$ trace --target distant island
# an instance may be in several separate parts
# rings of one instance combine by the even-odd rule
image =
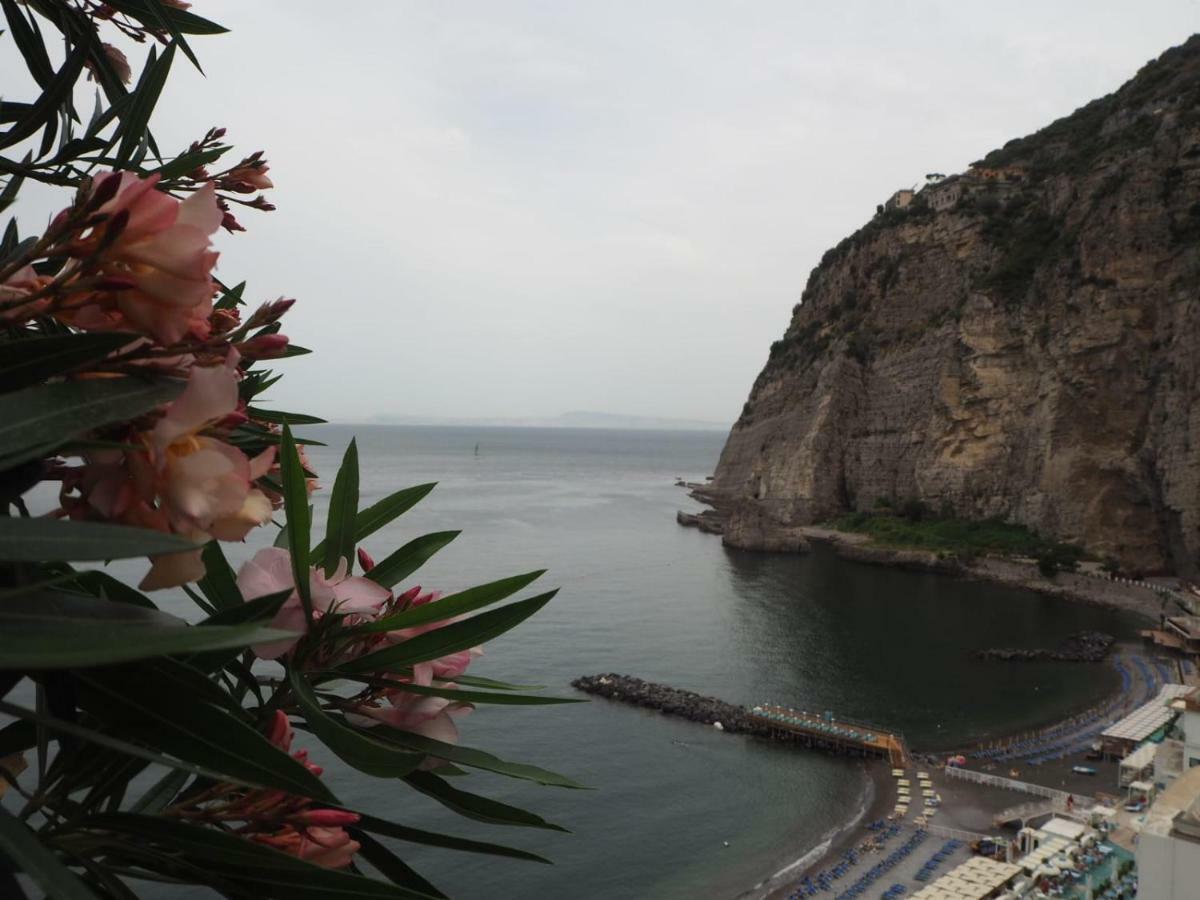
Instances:
[[[728,431],[730,424],[706,420],[631,415],[590,411],[568,411],[552,417],[501,417],[485,418],[418,416],[387,414],[377,415],[361,421],[366,424],[456,427],[505,427],[639,430],[704,431]]]

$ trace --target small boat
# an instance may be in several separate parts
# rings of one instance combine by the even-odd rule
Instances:
[[[1094,775],[1098,772],[1094,767],[1079,765],[1072,766],[1072,771],[1078,774],[1089,775]]]

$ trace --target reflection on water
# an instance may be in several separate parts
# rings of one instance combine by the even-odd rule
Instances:
[[[1038,646],[1085,627],[1130,633],[1129,617],[983,584],[842,562],[822,547],[806,556],[755,554],[724,549],[718,539],[674,524],[675,509],[695,507],[673,483],[675,476],[697,479],[711,472],[723,441],[720,434],[329,426],[312,432],[330,446],[312,448],[309,457],[328,488],[350,434],[358,433],[364,505],[402,486],[437,480],[441,485],[427,500],[366,543],[377,558],[422,533],[463,527],[464,534],[420,571],[424,586],[452,590],[547,566],[546,583],[563,587],[559,598],[514,633],[491,643],[475,674],[541,684],[563,694],[577,675],[615,670],[746,704],[766,699],[871,720],[904,731],[917,746],[942,746],[1004,726],[1031,724],[1096,697],[1109,675],[1103,667],[1064,664],[1006,665],[974,661],[970,651],[994,645]],[[803,855],[861,803],[864,781],[855,763],[747,739],[599,700],[587,704],[546,708],[480,708],[462,723],[464,743],[567,773],[597,790],[577,793],[476,775],[460,786],[523,806],[572,829],[573,835],[470,824],[405,788],[358,777],[324,754],[316,754],[334,788],[349,805],[411,825],[514,844],[551,857],[554,867],[400,845],[403,857],[455,897],[624,898],[731,896]],[[227,552],[237,566],[274,536],[264,530]],[[141,561],[113,567],[136,582],[146,567]],[[190,603],[179,593],[164,596],[167,608],[185,612]],[[315,523],[325,522],[327,490],[315,495]],[[171,898],[200,896],[172,890]]]

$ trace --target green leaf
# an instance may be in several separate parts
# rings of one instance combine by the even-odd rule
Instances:
[[[324,569],[327,576],[335,572],[344,557],[349,567],[354,565],[355,543],[354,529],[359,495],[359,467],[356,440],[352,439],[347,447],[332,490],[328,512],[325,542]]]
[[[447,698],[464,703],[474,703],[508,705],[546,705],[580,703],[588,703],[588,699],[552,697],[505,692],[486,692],[466,690],[459,688],[425,686],[400,682],[390,682],[396,690],[426,696],[435,696]]]
[[[430,772],[418,771],[405,777],[405,782],[421,793],[434,799],[460,815],[483,823],[521,827],[532,827],[568,833],[568,829],[549,822],[530,812],[489,798],[454,788],[445,780]]]
[[[14,0],[0,0],[6,18],[9,24],[11,34],[26,63],[26,68],[39,86],[44,89],[54,77],[54,71],[42,40],[21,12]]]
[[[200,683],[213,684],[197,672],[192,682],[197,690],[182,695],[175,688],[177,682],[147,677],[134,666],[80,671],[77,676],[81,684],[80,706],[118,728],[122,736],[178,758],[251,784],[280,789],[292,794],[336,803],[336,799],[322,781],[296,760],[234,714],[214,704],[201,701]],[[186,715],[180,714],[181,695],[188,700]]]
[[[229,30],[223,26],[185,10],[152,0],[114,0],[106,4],[121,12],[125,13],[145,24],[154,25],[163,20],[172,28],[184,34],[192,34],[209,35],[225,33]],[[153,15],[157,11],[160,15]]]
[[[467,852],[506,857],[549,864],[549,860],[536,854],[514,848],[424,830],[401,825],[360,813],[360,819],[354,830],[362,830],[407,842]]]
[[[481,750],[447,743],[380,724],[371,730],[390,743],[459,765],[483,770],[544,785],[577,789],[587,789],[578,783],[566,777],[535,766],[507,762]]]
[[[120,559],[198,549],[196,545],[179,536],[151,530],[112,524],[40,518],[20,519],[0,517],[0,562],[35,562],[64,560],[85,561]]]
[[[355,542],[359,543],[365,538],[379,529],[389,524],[425,497],[437,484],[429,483],[400,490],[384,498],[366,509],[359,512],[356,517],[354,534]],[[313,548],[313,556],[320,556],[324,550],[324,541]]]
[[[78,79],[88,54],[88,48],[84,45],[79,45],[72,50],[50,83],[44,88],[42,93],[30,108],[27,115],[23,117],[6,132],[0,135],[0,148],[11,146],[31,136],[44,126],[55,120],[60,105],[70,102],[72,90]]]
[[[546,570],[538,570],[476,587],[442,598],[435,602],[413,607],[376,622],[354,629],[355,633],[384,632],[454,618],[503,600],[527,586],[544,574]],[[375,573],[373,568],[369,576]]]
[[[544,689],[545,685],[526,685],[514,684],[476,676],[462,675],[454,679],[455,683],[465,686],[504,691],[524,691]]]
[[[6,393],[39,383],[52,376],[66,374],[103,359],[115,351],[137,339],[136,335],[116,332],[67,334],[8,341],[0,344],[0,390]]]
[[[292,426],[326,424],[327,420],[315,416],[275,410],[269,410],[257,407],[248,407],[246,412],[253,420],[279,424],[288,424]]]
[[[448,900],[438,889],[405,863],[388,848],[365,832],[360,830],[351,832],[360,845],[359,854],[394,884],[409,888],[443,900]]]
[[[18,717],[23,721],[31,722],[58,733],[67,735],[89,743],[133,757],[211,780],[228,781],[252,787],[262,786],[239,778],[233,778],[226,774],[171,758],[138,745],[73,723],[42,714],[37,711],[0,701],[0,712]]]
[[[122,138],[115,157],[122,168],[129,162],[140,145],[147,139],[149,121],[166,81],[173,59],[177,44],[173,40],[164,50],[161,56],[156,56],[156,50],[152,47],[146,64],[135,88],[131,93],[132,98],[128,109],[122,117]]]
[[[17,865],[54,900],[100,900],[75,873],[74,873],[21,821],[0,806],[0,855]]]
[[[390,588],[416,571],[435,554],[459,536],[460,531],[444,531],[425,535],[409,542],[378,563],[365,576],[382,586]]]
[[[179,792],[190,777],[188,771],[173,769],[166,773],[140,797],[138,801],[130,807],[130,812],[156,814],[166,807]]]
[[[286,632],[255,625],[225,626],[197,628],[165,613],[125,604],[108,602],[74,594],[48,591],[5,601],[0,605],[0,669],[48,669],[106,665],[164,655],[243,647],[288,636]]]
[[[157,609],[156,605],[143,594],[108,574],[96,569],[77,573],[74,582],[83,591],[93,596],[114,602],[123,603],[150,609]]]
[[[228,151],[228,147],[221,146],[213,149],[184,153],[156,169],[145,174],[150,175],[157,174],[163,182],[183,176],[199,167],[208,165],[216,161]]]
[[[314,692],[302,674],[294,669],[289,669],[289,682],[305,720],[315,735],[341,759],[358,770],[377,777],[401,777],[415,770],[425,758],[422,754],[401,751],[391,744],[376,739],[369,733],[355,729],[340,719],[329,715],[322,709]]]
[[[253,841],[211,828],[182,823],[156,816],[138,816],[126,813],[108,813],[83,819],[60,832],[68,834],[83,832],[98,839],[107,834],[113,835],[113,849],[122,856],[156,851],[168,859],[182,858],[203,870],[237,883],[243,890],[236,895],[307,900],[430,900],[429,895],[366,878],[350,871],[327,869]]]
[[[27,388],[0,396],[0,468],[8,468],[50,452],[70,440],[103,425],[131,419],[177,397],[186,383],[175,379],[144,379],[123,377],[47,384]]]
[[[312,622],[312,610],[310,576],[310,539],[311,517],[305,473],[289,426],[284,424],[280,452],[281,474],[288,533],[288,542],[294,580],[308,622]],[[313,551],[312,556],[320,556],[319,551]]]
[[[557,594],[555,590],[423,633],[398,644],[357,658],[339,666],[338,671],[355,673],[392,670],[439,658],[481,644],[506,632],[544,607]]]
[[[197,584],[203,594],[217,610],[235,609],[243,605],[243,599],[236,582],[236,578],[217,540],[213,540],[204,546],[202,557],[205,568],[205,575]]]

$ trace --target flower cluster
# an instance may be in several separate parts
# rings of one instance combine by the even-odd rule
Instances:
[[[243,788],[229,783],[219,783],[181,805],[170,808],[167,813],[176,817],[231,829],[240,836],[327,868],[341,868],[349,865],[360,846],[345,830],[345,826],[356,824],[361,816],[346,811],[319,807],[311,800],[277,790]],[[276,710],[268,735],[270,743],[290,754],[294,732],[287,715]],[[309,761],[307,751],[301,750],[291,754],[314,775],[319,776],[324,772],[321,767]]]
[[[276,425],[253,422],[238,389],[250,363],[286,354],[289,338],[278,332],[279,320],[293,303],[285,299],[263,305],[244,322],[237,305],[215,308],[216,285],[211,274],[218,258],[210,240],[226,215],[217,203],[215,181],[208,181],[181,201],[160,189],[160,176],[117,172],[95,176],[22,259],[0,272],[0,323],[15,329],[37,317],[51,317],[80,331],[129,333],[131,341],[75,378],[109,377],[121,374],[159,374],[187,378],[183,394],[160,410],[97,436],[116,447],[84,451],[80,466],[61,465],[47,474],[62,481],[60,514],[76,519],[101,520],[171,532],[201,544],[211,539],[238,541],[270,518],[279,496],[267,488],[275,459]],[[199,550],[159,556],[140,587],[149,590],[179,585],[204,576]],[[260,154],[230,183],[270,186]]]
[[[422,593],[419,585],[397,595],[366,577],[348,575],[349,562],[343,558],[334,573],[327,575],[318,567],[310,568],[309,583],[313,620],[311,631],[296,588],[290,554],[280,547],[261,550],[239,570],[237,583],[245,601],[292,590],[270,625],[276,628],[297,632],[304,636],[254,647],[255,654],[263,659],[290,658],[301,641],[306,640],[304,667],[323,671],[454,622],[454,617],[410,627],[387,630],[354,630],[354,626],[380,624],[408,609],[436,602],[441,596],[436,592]],[[472,706],[446,698],[405,690],[404,685],[455,690],[454,679],[464,674],[472,661],[483,653],[480,646],[414,665],[405,673],[381,672],[366,678],[368,687],[342,704],[350,722],[367,727],[382,724],[449,743],[457,743],[458,729],[454,719],[469,712]],[[324,626],[332,620],[352,634],[348,639]],[[371,568],[370,556],[360,551],[360,562],[366,572]]]
[[[237,388],[237,351],[232,349],[224,365],[192,368],[185,391],[166,407],[165,413],[149,430],[135,431],[126,437],[135,449],[90,451],[84,454],[85,465],[63,470],[62,508],[74,518],[103,520],[176,533],[202,544],[213,538],[229,541],[242,540],[251,529],[271,519],[273,502],[253,484],[269,472],[276,456],[273,446],[251,458],[216,435],[245,420],[245,412],[240,412]],[[149,590],[179,585],[204,577],[200,548],[193,551],[156,556],[140,587]]]

